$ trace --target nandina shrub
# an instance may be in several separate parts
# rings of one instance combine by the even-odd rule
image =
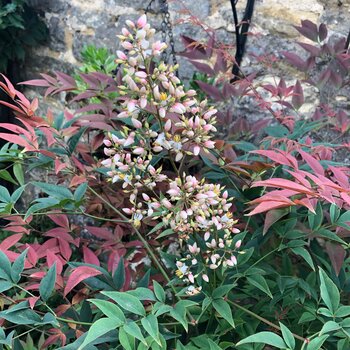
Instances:
[[[5,78],[1,86],[14,103],[0,102],[12,108],[18,119],[18,125],[1,124],[12,133],[2,132],[0,137],[9,142],[1,151],[1,160],[8,164],[6,176],[20,186],[12,193],[0,187],[1,217],[6,221],[3,230],[7,237],[0,244],[0,288],[4,303],[0,316],[2,324],[0,341],[4,348],[28,348],[33,341],[39,348],[95,349],[262,349],[268,346],[283,349],[349,349],[349,309],[347,305],[349,282],[347,253],[349,225],[349,168],[332,160],[336,149],[347,146],[314,143],[311,138],[325,121],[307,121],[288,113],[289,109],[297,110],[303,103],[301,83],[288,87],[281,80],[277,87],[265,87],[286,109],[275,113],[269,101],[264,101],[252,78],[244,78],[233,86],[225,83],[223,88],[240,96],[255,96],[261,109],[272,113],[275,123],[264,130],[267,134],[260,147],[245,140],[231,142],[216,139],[216,107],[202,98],[204,93],[212,94],[212,86],[196,83],[203,91],[187,90],[176,75],[177,68],[162,62],[159,56],[167,45],[153,40],[154,32],[143,15],[135,24],[129,20],[120,37],[124,51],[117,51],[117,76],[92,71],[93,65],[76,79],[61,73],[26,83],[47,87],[46,95],[70,90],[74,95],[73,102],[81,104],[75,113],[37,115],[38,99],[30,101]],[[24,211],[19,204],[22,194],[34,188],[41,192]],[[26,181],[24,175],[35,168],[40,168],[47,181]],[[32,225],[36,217],[44,217],[45,225]],[[35,242],[24,239],[35,234]]]

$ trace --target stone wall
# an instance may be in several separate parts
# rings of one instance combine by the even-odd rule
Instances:
[[[28,56],[25,66],[25,79],[37,78],[41,72],[49,73],[55,70],[71,73],[74,68],[80,64],[80,53],[84,45],[93,44],[99,47],[106,47],[113,53],[118,49],[118,40],[116,36],[120,33],[126,19],[136,19],[144,12],[151,0],[28,0],[32,6],[42,13],[49,29],[50,35],[50,40],[47,45],[35,48]],[[271,53],[278,56],[282,50],[302,51],[295,41],[302,39],[292,25],[299,25],[301,20],[308,19],[319,23],[323,22],[327,24],[331,36],[347,35],[350,12],[350,0],[256,0],[251,30],[252,34],[249,38],[247,45],[247,51],[255,54]],[[216,30],[217,35],[220,40],[231,45],[235,42],[233,19],[230,0],[168,0],[175,41],[176,52],[183,49],[180,39],[181,33],[200,40],[206,36],[203,30],[184,21],[190,14],[198,18],[207,25]],[[148,16],[149,20],[156,29],[160,30],[162,19],[160,12],[160,0],[153,0]],[[185,79],[191,76],[194,68],[186,61],[179,56],[180,70],[180,76]],[[261,112],[254,110],[249,102],[243,105],[237,106],[243,115],[259,118]],[[61,110],[65,103],[64,96],[60,96],[61,99],[51,99],[47,101],[51,108]],[[318,96],[312,96],[310,103],[305,105],[305,113],[311,110]],[[247,0],[239,0],[237,6],[241,16]],[[247,55],[243,64],[247,72],[252,63]],[[288,79],[288,71],[289,67],[285,66],[281,75]],[[29,89],[29,96],[36,93]],[[269,79],[265,72],[264,79]]]
[[[118,48],[117,36],[126,19],[136,19],[145,9],[151,0],[29,0],[31,5],[42,12],[50,32],[50,40],[47,46],[39,47],[33,50],[26,63],[26,75],[31,78],[41,72],[48,72],[54,70],[70,71],[75,66],[79,64],[80,58],[80,52],[84,44],[91,44],[107,47],[113,52]],[[276,54],[283,49],[294,47],[290,40],[298,37],[298,32],[291,26],[299,24],[301,19],[309,19],[316,22],[324,22],[328,25],[332,35],[347,34],[350,11],[350,0],[257,0],[253,20],[253,33],[258,34],[251,37],[248,43],[248,49],[255,53],[271,52]],[[180,20],[186,18],[185,9],[189,11],[218,32],[219,38],[228,43],[234,43],[234,30],[230,0],[168,0],[173,23],[177,50],[181,50],[181,44],[179,38],[182,33],[199,38],[203,37],[203,33],[189,24],[179,24]],[[160,27],[161,18],[159,14],[159,0],[154,0],[148,17],[155,27]],[[238,8],[242,11],[247,0],[238,0]]]

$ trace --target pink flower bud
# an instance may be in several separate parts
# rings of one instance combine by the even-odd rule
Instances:
[[[103,142],[105,146],[110,147],[112,146],[112,144],[110,140],[106,139],[103,141]]]
[[[118,58],[122,60],[127,60],[127,56],[122,51],[118,50],[117,53]]]
[[[234,266],[237,265],[237,260],[235,256],[233,255],[232,255],[230,260],[231,260]]]
[[[176,103],[171,107],[170,111],[178,114],[184,114],[186,111],[185,105],[184,107],[181,103]]]
[[[172,205],[169,200],[165,199],[164,198],[161,202],[163,206],[167,208],[168,209],[172,208]]]
[[[131,20],[126,20],[126,25],[130,28],[135,28],[135,26],[134,22],[130,21]]]
[[[129,42],[127,41],[125,41],[121,43],[121,45],[124,49],[128,50],[132,50],[133,49],[133,45]],[[119,58],[124,59],[122,58],[118,56]]]
[[[143,193],[142,192],[142,196],[145,201],[149,201],[150,199],[150,198],[147,194]]]
[[[134,127],[137,128],[137,129],[142,127],[142,123],[136,119],[135,118],[131,118],[131,121]]]
[[[165,108],[161,107],[159,110],[159,115],[161,118],[165,118],[166,114],[166,112]]]
[[[235,245],[235,248],[239,249],[241,245],[242,241],[243,240],[238,240]]]
[[[128,36],[130,35],[130,31],[129,33],[128,29],[124,28],[122,28],[122,34],[127,37]]]
[[[204,147],[211,149],[213,149],[215,146],[215,142],[213,141],[209,141],[211,140],[204,142]]]
[[[208,241],[210,237],[210,233],[208,232],[207,231],[204,235],[204,240],[207,241]]]
[[[122,208],[122,209],[126,214],[131,215],[132,214],[132,210],[129,208]]]
[[[208,283],[209,282],[209,278],[208,275],[204,274],[203,273],[202,278],[203,280]]]
[[[137,25],[139,28],[143,28],[147,23],[147,17],[145,14],[141,16],[137,21]]]
[[[135,73],[135,77],[136,76],[140,78],[144,78],[143,79],[147,78],[147,73],[143,71],[139,71]]]
[[[147,105],[147,99],[145,97],[141,97],[140,100],[140,106],[143,110]]]
[[[200,152],[200,146],[196,145],[198,146],[194,146],[193,153],[195,156],[198,156]]]
[[[139,155],[143,154],[145,151],[145,149],[141,147],[136,147],[133,151],[134,154]]]
[[[170,130],[172,125],[172,121],[169,119],[168,119],[164,126],[165,131],[169,131]]]

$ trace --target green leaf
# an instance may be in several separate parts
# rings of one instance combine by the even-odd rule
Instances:
[[[321,283],[320,287],[321,293],[321,297],[323,301],[328,308],[332,313],[334,315],[339,306],[340,299],[340,295],[338,289],[334,283],[320,267],[319,269],[319,275]]]
[[[333,321],[327,321],[323,326],[319,334],[320,336],[324,334],[325,333],[331,332],[337,330],[341,328],[341,326],[337,323]]]
[[[79,346],[78,350],[82,350],[85,346],[94,341],[108,332],[118,328],[121,324],[117,319],[105,318],[101,318],[93,323],[93,324],[90,328],[86,337],[83,343]]]
[[[89,299],[90,302],[96,306],[101,310],[103,314],[109,318],[115,319],[119,321],[122,324],[126,322],[126,319],[123,312],[118,306],[111,302],[105,300],[93,299]]]
[[[161,345],[161,343],[159,337],[159,330],[157,317],[154,315],[151,314],[146,317],[147,318],[142,318],[141,321],[141,323],[143,327],[150,336],[160,345]]]
[[[315,214],[309,211],[308,217],[309,225],[310,229],[313,231],[317,230],[321,225],[323,221],[323,212],[322,205],[318,201],[316,208],[316,212]]]
[[[282,333],[283,338],[288,347],[288,348],[293,349],[295,348],[295,341],[294,337],[292,333],[285,325],[280,322],[279,323]]]
[[[116,290],[120,290],[123,286],[125,282],[125,272],[124,261],[123,257],[121,257],[118,264],[117,268],[114,273],[113,275],[113,279],[114,285]]]
[[[0,280],[0,293],[1,293],[8,290],[14,286],[12,282],[4,280]]]
[[[135,288],[137,289],[127,291],[126,293],[135,297],[141,301],[146,300],[156,301],[155,295],[154,295],[153,291],[147,288],[143,287],[142,287]]]
[[[73,199],[73,195],[70,191],[69,189],[64,186],[51,184],[38,182],[33,182],[33,184],[41,189],[47,194],[52,197],[60,200],[69,199]]]
[[[156,297],[160,302],[165,303],[166,298],[164,289],[163,288],[157,281],[153,280],[153,286],[154,292]]]
[[[27,186],[22,186],[18,188],[12,193],[11,197],[11,201],[14,203],[16,203],[21,196],[26,187]]]
[[[20,185],[23,186],[25,182],[24,178],[24,174],[22,164],[20,163],[15,163],[13,167],[13,171],[16,178]]]
[[[227,285],[223,285],[218,287],[213,291],[212,296],[213,299],[217,299],[222,297],[226,295],[235,285],[231,283],[232,284]]]
[[[11,175],[7,170],[3,169],[1,169],[0,172],[0,178],[1,178],[13,184],[18,185],[18,183],[13,179]]]
[[[286,343],[284,341],[281,337],[274,333],[270,332],[260,332],[246,338],[242,340],[235,345],[241,345],[251,343],[260,343],[273,346],[278,348],[279,349],[286,349],[287,347]]]
[[[316,232],[314,233],[318,236],[332,240],[342,244],[347,245],[347,243],[343,240],[340,238],[333,232],[329,230],[322,228]],[[349,228],[350,230],[350,225]]]
[[[322,307],[318,309],[317,312],[319,314],[323,315],[327,317],[333,317],[333,314],[328,308]]]
[[[334,224],[337,220],[339,218],[340,212],[340,208],[335,204],[333,202],[330,206],[330,215],[331,223]]]
[[[273,297],[271,292],[264,277],[261,275],[252,275],[248,277],[247,276],[248,283],[256,287],[262,291],[266,294],[272,299]]]
[[[11,197],[9,191],[4,186],[0,186],[0,200],[1,202],[10,203],[11,201]]]
[[[7,256],[4,252],[0,250],[0,277],[9,281],[11,280],[11,265],[9,260]]]
[[[123,327],[122,326],[119,330],[119,341],[122,346],[125,350],[135,350],[135,341],[133,337],[131,340],[131,338],[125,331]]]
[[[77,188],[74,193],[74,199],[79,202],[83,199],[83,197],[85,194],[87,189],[88,183],[86,182],[81,184],[80,184]]]
[[[311,256],[310,254],[305,248],[301,247],[295,247],[297,248],[292,248],[293,253],[302,257],[307,263],[311,268],[314,272],[315,271],[315,267]]]
[[[130,322],[126,324],[123,327],[126,333],[139,340],[146,345],[147,345],[147,343],[141,332],[141,330],[139,326],[134,322]]]
[[[14,308],[12,308],[5,311],[0,312],[0,317],[14,324],[21,325],[40,324],[41,322],[41,318],[32,310],[28,308],[26,309],[14,310]]]
[[[350,306],[340,306],[336,312],[335,311],[335,316],[338,317],[345,317],[349,315],[350,315]]]
[[[134,296],[127,293],[117,292],[109,292],[105,291],[101,293],[103,294],[115,301],[119,306],[128,311],[134,314],[142,316],[145,316],[146,314],[144,307],[140,301]]]
[[[218,313],[221,317],[222,317],[234,328],[235,326],[234,321],[232,315],[232,311],[228,303],[222,299],[217,299],[213,300],[212,304],[214,308]]]
[[[162,238],[166,236],[170,235],[174,233],[173,229],[167,229],[165,230],[156,237],[156,239]]]
[[[298,324],[299,324],[312,321],[316,319],[316,316],[313,314],[309,312],[304,312],[301,316],[298,322]]]
[[[350,221],[350,210],[342,214],[336,222],[337,225],[342,227],[346,229],[350,229],[350,225],[349,227]]]
[[[322,335],[324,336],[319,336],[311,341],[308,345],[307,344],[306,350],[319,350],[322,346],[323,344],[329,336],[327,335]]]
[[[69,140],[68,143],[69,149],[69,153],[72,154],[77,146],[80,140],[80,139],[87,129],[87,127],[82,127],[77,134],[73,135]]]
[[[54,263],[43,278],[40,283],[39,289],[39,293],[43,301],[47,301],[51,295],[53,290],[55,286],[56,278],[56,262],[54,262]]]
[[[11,269],[11,278],[14,283],[18,283],[21,277],[21,273],[23,272],[25,259],[29,248],[26,249],[26,250],[22,252],[19,256],[14,262]]]

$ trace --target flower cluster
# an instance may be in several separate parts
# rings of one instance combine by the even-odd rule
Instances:
[[[153,221],[162,220],[164,230],[176,234],[183,248],[187,248],[184,259],[177,261],[177,276],[185,282],[191,283],[187,293],[192,295],[198,293],[201,288],[197,282],[209,280],[208,274],[219,267],[228,268],[236,265],[236,258],[233,252],[239,248],[237,244],[233,244],[233,235],[239,232],[235,227],[236,223],[231,212],[232,203],[223,187],[218,184],[211,184],[202,179],[186,174],[186,159],[189,163],[192,157],[202,155],[215,147],[215,143],[212,139],[216,131],[216,110],[207,105],[207,101],[198,101],[194,90],[186,91],[176,74],[176,67],[155,60],[166,47],[166,44],[152,40],[155,32],[146,21],[146,16],[141,16],[136,23],[129,21],[119,37],[125,52],[117,51],[118,63],[122,72],[123,85],[119,86],[120,100],[118,119],[125,125],[113,133],[104,141],[107,159],[101,162],[108,170],[107,174],[113,183],[119,182],[125,191],[129,193],[129,206],[122,209],[136,228]],[[163,170],[159,163],[160,159],[169,159],[176,176],[171,175]]]
[[[199,103],[195,97],[197,93],[193,90],[186,91],[175,73],[177,67],[160,62],[153,67],[155,57],[159,56],[166,48],[166,44],[158,41],[151,43],[155,31],[149,26],[144,15],[135,23],[127,21],[128,28],[123,28],[121,38],[121,44],[127,53],[121,51],[117,52],[118,57],[117,62],[122,66],[124,85],[120,86],[120,94],[125,97],[120,106],[121,110],[117,118],[124,119],[129,118],[135,129],[142,129],[146,128],[145,121],[150,114],[155,116],[159,127],[154,133],[154,137],[150,145],[152,151],[158,153],[164,150],[175,154],[175,161],[180,161],[185,154],[198,155],[202,149],[205,151],[214,148],[215,143],[210,139],[216,130],[215,125],[216,121],[215,116],[216,110],[207,106],[207,102],[203,101]]]

